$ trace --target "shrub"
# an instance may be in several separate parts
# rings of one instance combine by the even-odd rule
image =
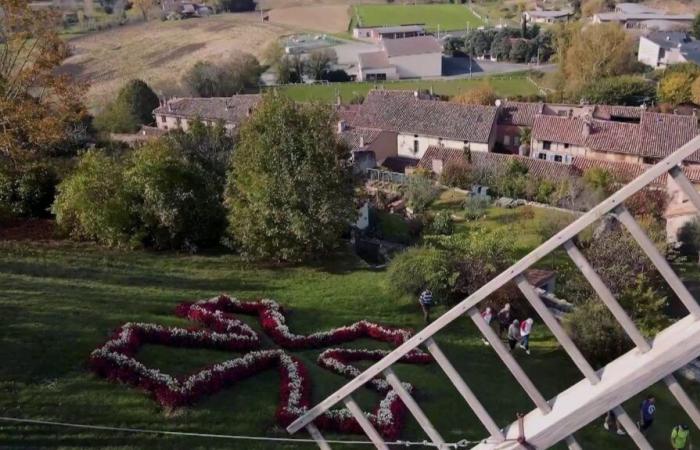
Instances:
[[[120,246],[128,243],[135,228],[136,220],[131,209],[131,202],[126,189],[121,164],[100,152],[93,149],[82,155],[75,171],[58,185],[58,194],[52,210],[55,215],[59,228],[67,232],[75,239],[93,240],[109,246]]]
[[[257,89],[259,77],[262,70],[258,61],[255,57],[247,53],[243,53],[232,57],[222,62],[215,63],[204,61],[199,61],[183,75],[183,84],[192,94],[203,97],[225,97]]]
[[[409,225],[402,216],[382,211],[380,211],[377,216],[378,222],[378,230],[380,238],[388,241],[403,244],[408,244],[410,237]]]
[[[163,142],[156,142],[140,148],[134,155],[130,166],[125,174],[125,179],[132,196],[135,200],[132,207],[139,220],[137,236],[141,236],[141,241],[144,245],[158,249],[183,249],[194,251],[200,246],[209,246],[219,241],[225,228],[225,213],[220,195],[220,186],[208,173],[195,164],[188,163],[181,155]]]
[[[696,218],[686,223],[678,230],[677,240],[681,245],[681,252],[686,255],[692,254],[697,257],[698,262],[700,265],[700,221]]]
[[[158,97],[146,83],[138,79],[134,79],[126,83],[119,92],[115,101],[108,105],[103,112],[96,117],[94,126],[103,131],[115,133],[131,133],[137,131],[142,124],[153,124],[154,120],[153,115],[153,110],[159,106],[159,101]]]
[[[453,234],[454,230],[454,223],[450,214],[449,211],[439,211],[435,216],[431,224],[430,229],[431,234],[442,235],[449,235]]]
[[[254,11],[256,7],[256,3],[255,0],[219,0],[222,9],[227,12],[241,12]]]
[[[484,82],[455,96],[452,100],[457,103],[469,105],[493,105],[497,98],[495,91],[488,82]]]
[[[679,72],[674,72],[664,76],[659,84],[658,91],[659,100],[674,105],[689,103],[693,101],[692,90],[692,86],[697,75],[693,75],[689,73]]]
[[[228,179],[226,198],[229,214],[230,230],[243,253],[250,258],[295,261],[320,257],[338,245],[339,238],[355,215],[352,198],[353,194],[347,148],[333,131],[336,118],[329,107],[318,104],[297,104],[282,95],[266,95],[254,113],[241,128]]]
[[[440,176],[440,180],[441,184],[451,187],[455,187],[463,189],[470,189],[472,182],[470,168],[466,160],[462,159],[450,161],[443,167],[443,170]]]
[[[430,179],[424,176],[418,175],[411,175],[408,179],[405,189],[405,194],[408,206],[412,208],[414,212],[422,212],[437,198],[439,191]]]
[[[477,220],[483,217],[486,213],[489,203],[486,199],[480,198],[481,197],[470,196],[465,200],[464,205],[464,211],[465,219],[470,221]]]
[[[634,76],[624,75],[622,76],[607,78],[590,83],[582,91],[581,96],[589,102],[593,104],[603,104],[635,106],[650,102],[654,100],[656,96],[656,88],[653,83],[640,77]]]
[[[14,170],[6,169],[0,169],[0,209],[4,210],[4,215],[18,217],[45,217],[49,215],[49,210],[54,199],[57,180],[56,173],[48,166],[41,164],[35,164],[26,167],[22,167]]]
[[[135,133],[139,128],[139,122],[136,116],[132,114],[129,106],[122,102],[115,101],[109,105],[95,117],[94,124],[97,129],[109,133]]]
[[[403,294],[415,296],[426,287],[431,290],[436,300],[445,300],[449,298],[452,286],[457,278],[457,274],[447,253],[438,249],[424,248],[410,248],[397,256],[389,263],[387,278],[389,286]]]
[[[565,316],[564,325],[579,349],[593,365],[603,365],[621,355],[631,348],[631,344],[624,331],[620,326],[604,304],[597,299],[591,299],[580,304],[570,313]]]

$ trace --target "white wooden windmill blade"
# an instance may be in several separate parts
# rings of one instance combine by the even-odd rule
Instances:
[[[700,428],[700,412],[673,377],[672,373],[700,356],[700,306],[628,211],[623,207],[623,202],[665,174],[672,176],[694,206],[700,211],[700,197],[679,166],[685,158],[700,150],[700,136],[695,138],[609,197],[462,301],[372,366],[293,422],[287,429],[292,434],[306,427],[322,448],[330,448],[313,424],[313,420],[338,403],[346,403],[376,448],[387,448],[378,433],[357,407],[351,395],[376,375],[384,374],[397,387],[401,383],[390,367],[410,351],[424,344],[458,391],[492,436],[476,448],[480,450],[524,448],[517,438],[533,448],[543,449],[565,439],[570,449],[581,449],[571,434],[610,410],[614,410],[622,425],[639,448],[646,450],[652,448],[619,405],[633,396],[662,379],[696,425]],[[606,214],[613,214],[635,239],[684,305],[690,314],[658,334],[652,342],[647,342],[572,241],[578,234]],[[522,275],[525,270],[562,245],[566,251],[637,347],[596,372],[547,310]],[[584,379],[547,402],[490,328],[486,326],[476,308],[481,301],[511,281],[515,282],[583,374]],[[522,436],[517,422],[500,431],[488,413],[433,340],[435,334],[466,314],[470,316],[516,379],[530,397],[537,408],[524,417]],[[408,392],[400,392],[401,398],[436,447],[445,448],[442,437]]]

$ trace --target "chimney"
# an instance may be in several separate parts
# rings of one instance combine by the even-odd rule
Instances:
[[[502,104],[502,100],[500,99],[496,99],[495,104],[496,107],[500,107]]]
[[[360,136],[359,146],[360,148],[364,148],[365,146],[364,137],[362,136]]]
[[[340,95],[339,92],[336,96],[336,104],[337,106],[341,106],[342,102],[342,100]]]
[[[586,139],[589,135],[590,136],[592,129],[592,125],[591,120],[589,116],[586,116],[584,119],[583,134]]]
[[[345,131],[346,129],[346,122],[343,120],[339,120],[338,123],[337,128],[338,126],[338,133],[341,133]]]
[[[419,95],[420,95],[418,90],[416,90],[412,93],[414,93],[414,97],[417,99],[419,99]]]
[[[253,111],[252,107],[248,107],[246,113],[246,117],[247,117],[251,116]]]

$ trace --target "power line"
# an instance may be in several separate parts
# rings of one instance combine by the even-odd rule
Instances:
[[[9,417],[0,417],[0,421],[31,424],[106,431],[161,435],[170,435],[188,437],[210,438],[239,440],[298,443],[311,443],[316,444],[316,440],[305,438],[289,438],[233,435],[172,431],[98,425],[79,424],[63,422],[34,419],[17,418]],[[393,446],[413,446],[436,447],[432,442],[424,441],[420,442],[396,440],[398,441],[385,442],[385,444]],[[371,442],[362,440],[325,440],[330,444],[365,445],[375,445]],[[445,444],[449,448],[464,448],[472,444],[476,444],[482,441],[473,441],[461,440],[461,441]]]

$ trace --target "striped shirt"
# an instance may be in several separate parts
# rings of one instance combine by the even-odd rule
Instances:
[[[431,291],[427,290],[426,290],[422,292],[420,296],[419,301],[421,305],[428,306],[432,304],[433,300]]]

